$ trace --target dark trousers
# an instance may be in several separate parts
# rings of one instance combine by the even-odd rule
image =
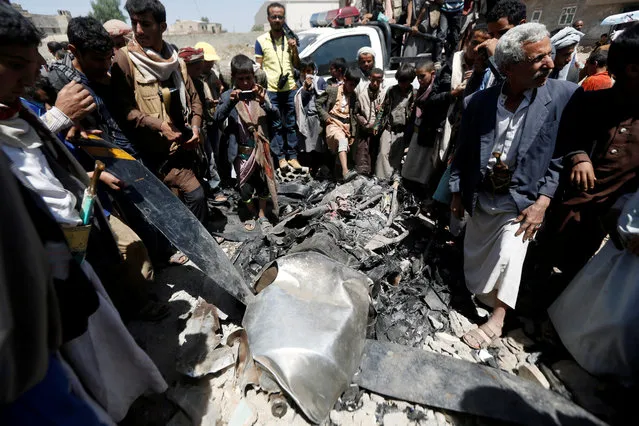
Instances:
[[[547,260],[546,264],[560,269],[566,279],[571,280],[585,265],[600,247],[607,233],[601,220],[602,212],[598,212],[593,209],[585,209],[575,212],[561,207],[548,217],[548,228],[543,234],[540,246],[543,250]]]
[[[437,32],[438,42],[436,43],[434,59],[436,61],[441,61],[445,58],[442,57],[442,51],[445,46],[446,52],[446,58],[447,62],[452,63],[452,58],[457,48],[459,42],[462,18],[462,11],[456,12],[449,12],[441,11],[439,23],[439,28]]]
[[[285,92],[273,92],[269,91],[268,95],[272,105],[280,111],[280,120],[275,120],[272,124],[272,135],[271,148],[276,162],[282,159],[293,159],[297,158],[297,146],[298,142],[296,130],[296,124],[295,105],[294,100],[297,89]]]
[[[263,177],[260,170],[255,170],[249,178],[240,188],[240,197],[243,202],[248,203],[252,201],[253,197],[257,197],[262,199],[266,199],[270,198],[270,194],[268,186]]]
[[[372,166],[375,162],[377,157],[377,153],[379,149],[379,136],[367,135],[358,140],[354,157],[356,170],[359,174],[370,175],[373,169]]]

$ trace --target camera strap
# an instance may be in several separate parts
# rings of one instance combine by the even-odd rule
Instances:
[[[278,53],[277,46],[273,37],[272,32],[269,33],[271,39],[277,60],[280,67],[280,76],[283,75],[283,67],[282,63],[284,58],[284,41],[285,37],[283,33],[282,35],[281,42],[282,54],[282,58]]]

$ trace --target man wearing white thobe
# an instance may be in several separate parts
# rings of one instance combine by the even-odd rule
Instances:
[[[464,244],[464,269],[467,287],[482,302],[494,308],[487,322],[463,336],[463,341],[473,348],[485,347],[501,335],[506,310],[515,308],[524,260],[528,244],[543,221],[544,215],[558,184],[561,158],[553,158],[558,123],[564,107],[578,86],[568,82],[547,79],[553,69],[552,48],[547,30],[542,24],[524,24],[509,30],[498,42],[494,58],[505,78],[505,83],[477,93],[467,99],[459,136],[459,145],[452,165],[450,186],[453,196],[451,211],[454,216],[462,218],[465,210],[470,213]]]

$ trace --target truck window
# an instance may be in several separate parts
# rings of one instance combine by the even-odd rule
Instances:
[[[298,34],[300,42],[298,47],[298,51],[301,52],[307,47],[313,43],[317,38],[318,36],[315,34],[305,34],[301,33],[299,35]]]
[[[329,63],[337,57],[341,57],[345,58],[348,64],[352,65],[357,63],[356,56],[359,49],[365,46],[371,46],[371,42],[369,36],[365,35],[351,35],[329,40],[314,51],[311,55],[312,60],[317,64],[319,75],[329,75]]]

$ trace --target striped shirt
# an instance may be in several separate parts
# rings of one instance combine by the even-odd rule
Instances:
[[[464,5],[464,1],[450,0],[445,0],[443,4],[441,6],[441,10],[445,12],[458,12],[462,10],[463,10]]]

